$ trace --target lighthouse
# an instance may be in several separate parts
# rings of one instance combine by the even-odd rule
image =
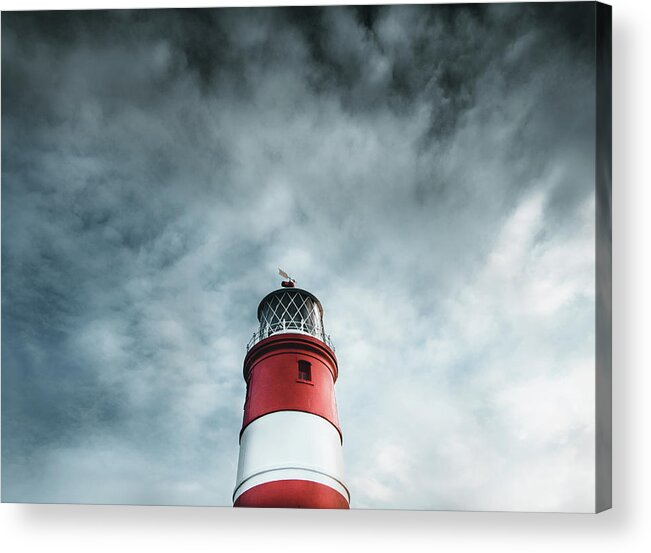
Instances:
[[[285,279],[280,287],[263,298],[257,309],[259,328],[247,346],[243,367],[246,390],[237,477],[233,498],[234,507],[316,508],[349,509],[350,495],[344,483],[342,452],[343,437],[338,419],[334,388],[338,375],[338,365],[334,348],[323,326],[323,306],[311,292],[297,288],[293,279],[280,270]]]

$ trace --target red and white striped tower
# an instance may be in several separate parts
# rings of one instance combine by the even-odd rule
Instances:
[[[343,482],[342,437],[337,415],[334,387],[338,374],[337,360],[329,337],[324,331],[322,305],[313,294],[295,287],[293,280],[288,278],[283,287],[268,294],[259,304],[257,314],[260,326],[247,347],[243,371],[247,387],[242,429],[240,433],[240,450],[237,478],[233,499],[235,507],[334,508],[349,509],[349,493]]]

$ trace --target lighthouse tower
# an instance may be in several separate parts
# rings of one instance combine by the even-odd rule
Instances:
[[[281,272],[287,278],[281,288],[270,293],[259,303],[257,314],[260,325],[247,347],[243,370],[247,388],[242,428],[240,434],[240,451],[237,478],[233,497],[234,507],[336,508],[349,509],[349,493],[343,482],[342,435],[338,420],[334,389],[338,374],[337,360],[329,337],[324,330],[322,305],[312,293],[295,287],[294,281]]]

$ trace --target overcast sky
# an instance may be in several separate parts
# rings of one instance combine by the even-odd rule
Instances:
[[[593,4],[544,4],[303,9],[260,9],[2,14],[2,500],[6,501],[231,505],[245,388],[241,373],[246,344],[257,325],[256,310],[260,298],[279,285],[278,265],[321,300],[340,363],[337,395],[352,508],[594,510],[594,231],[594,29]]]

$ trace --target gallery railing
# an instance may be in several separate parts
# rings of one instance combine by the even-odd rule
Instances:
[[[247,352],[256,344],[262,340],[270,336],[285,333],[300,333],[310,335],[322,341],[334,352],[335,348],[330,337],[319,329],[316,329],[310,325],[306,325],[304,322],[284,321],[266,327],[254,333],[251,339],[247,345]]]

